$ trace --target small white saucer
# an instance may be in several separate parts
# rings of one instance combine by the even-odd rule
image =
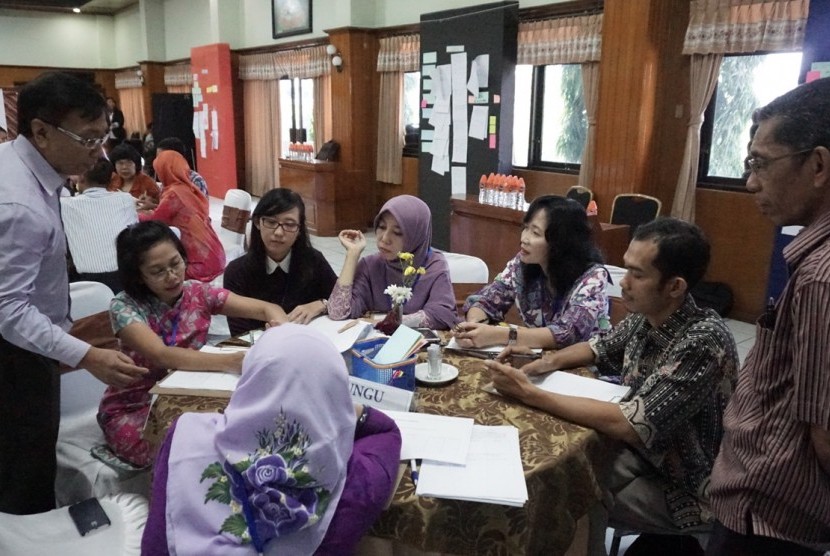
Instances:
[[[447,363],[442,363],[442,371],[441,376],[437,379],[429,378],[429,363],[420,363],[415,366],[415,376],[418,381],[426,385],[437,386],[447,384],[455,380],[458,376],[459,372],[457,368]]]

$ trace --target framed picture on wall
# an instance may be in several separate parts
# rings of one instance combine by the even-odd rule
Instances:
[[[278,38],[308,33],[312,32],[312,0],[272,0],[272,14],[273,38]]]

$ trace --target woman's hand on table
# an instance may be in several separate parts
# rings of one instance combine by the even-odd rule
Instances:
[[[287,316],[288,321],[293,323],[306,324],[319,315],[324,312],[325,308],[324,304],[319,299],[303,305],[296,306]]]
[[[268,303],[265,309],[265,318],[263,319],[266,323],[266,328],[268,328],[289,322],[289,317],[281,307],[274,304]]]
[[[458,344],[464,348],[482,348],[507,342],[507,328],[489,325],[484,323],[462,322],[456,325],[453,330],[453,334]]]

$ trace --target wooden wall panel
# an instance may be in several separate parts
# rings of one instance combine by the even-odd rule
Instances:
[[[771,222],[760,214],[751,195],[747,193],[698,189],[696,195],[696,221],[708,236],[712,246],[710,267],[704,279],[710,281],[718,281],[728,283],[734,292],[735,302],[730,317],[751,323],[760,315],[764,307],[774,235],[774,227]]]
[[[513,174],[524,179],[526,186],[526,200],[530,201],[535,198],[541,195],[548,194],[564,195],[571,186],[578,184],[578,175],[520,169],[514,169]]]
[[[343,72],[333,71],[331,75],[332,99],[332,138],[340,144],[339,162],[343,180],[338,179],[338,186],[350,188],[346,196],[363,200],[347,210],[357,213],[356,218],[368,225],[374,216],[372,212],[376,186],[376,171],[375,166],[377,131],[377,111],[378,79],[376,70],[378,46],[377,36],[372,30],[353,28],[327,30],[331,42],[340,51],[343,62]]]
[[[606,0],[604,10],[602,61],[600,67],[599,100],[597,114],[596,170],[593,187],[598,204],[600,220],[608,221],[613,197],[620,193],[637,192],[655,195],[661,198],[665,207],[670,207],[679,163],[673,141],[683,141],[685,130],[674,124],[663,130],[667,117],[673,117],[675,103],[688,101],[677,97],[682,85],[677,82],[683,72],[680,56],[683,34],[688,18],[688,3],[683,0]],[[664,144],[673,145],[668,149],[663,148]]]
[[[145,118],[145,122],[151,123],[153,119],[152,102],[152,95],[156,93],[166,93],[166,87],[164,83],[164,64],[153,62],[141,62],[140,67],[144,77],[144,85],[142,89],[143,105]],[[145,130],[140,130],[143,136]]]
[[[28,82],[46,71],[68,71],[91,72],[95,74],[95,82],[102,87],[105,96],[117,96],[117,91],[115,88],[115,70],[90,69],[78,68],[57,68],[25,66],[0,66],[0,88],[10,88],[15,86],[15,84]]]
[[[402,184],[394,184],[382,182],[377,182],[376,187],[373,213],[376,214],[385,202],[395,196],[406,194],[416,196],[418,196],[419,180],[419,158],[408,156],[402,156]]]

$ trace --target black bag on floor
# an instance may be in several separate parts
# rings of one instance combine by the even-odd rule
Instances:
[[[733,306],[734,298],[732,290],[727,284],[719,282],[700,282],[690,291],[697,305],[702,307],[713,308],[721,317],[726,317]]]

